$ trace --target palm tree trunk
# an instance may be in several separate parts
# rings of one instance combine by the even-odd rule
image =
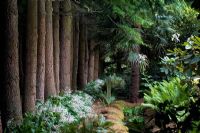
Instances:
[[[130,91],[131,93],[131,102],[136,103],[139,101],[139,95],[140,79],[140,75],[139,64],[138,62],[134,62],[132,65],[132,73],[131,77],[132,79]],[[140,50],[139,46],[137,46],[134,48],[134,53],[135,51],[138,55]]]

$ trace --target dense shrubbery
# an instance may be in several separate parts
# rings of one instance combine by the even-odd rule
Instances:
[[[144,126],[145,128],[145,126],[143,114],[144,110],[143,112],[143,107],[139,106],[135,107],[125,107],[123,110],[125,116],[125,120],[123,121],[125,121],[126,125],[129,129],[130,132],[139,133],[144,132],[145,130]]]
[[[80,123],[81,119],[88,117],[94,114],[92,110],[93,98],[87,94],[81,92],[77,92],[75,93],[66,93],[60,96],[54,97],[49,98],[45,103],[39,102],[37,103],[37,107],[34,113],[29,113],[25,114],[24,118],[21,125],[13,125],[12,121],[11,120],[8,124],[8,130],[13,132],[16,133],[22,133],[20,132],[27,133],[32,132],[36,133],[43,132],[49,133],[47,132],[61,132],[61,129],[67,125],[70,127],[70,125],[76,125],[76,127],[78,127],[78,123]]]
[[[125,83],[125,82],[121,77],[117,76],[115,74],[108,76],[103,79],[104,80],[98,79],[87,84],[85,88],[84,87],[84,92],[85,92],[95,97],[96,98],[100,99],[103,103],[107,104],[107,105],[112,103],[115,99],[115,97],[114,95],[113,97],[112,90],[117,91],[118,89],[122,89],[124,87]]]
[[[182,44],[177,45],[177,47],[172,50],[168,50],[167,56],[163,57],[161,62],[162,66],[161,71],[166,74],[166,77],[175,76],[180,76],[178,77],[184,76],[187,78],[191,78],[200,74],[198,70],[199,70],[199,68],[198,64],[200,61],[200,53],[199,55],[200,49],[200,38],[196,36],[191,36],[187,41]]]
[[[167,79],[160,82],[154,82],[153,84],[149,84],[150,91],[147,91],[144,96],[145,104],[143,106],[153,108],[156,112],[156,125],[163,131],[171,131],[173,130],[183,132],[183,133],[187,131],[196,133],[199,129],[200,125],[199,123],[200,107],[199,83],[199,68],[200,56],[199,52],[200,48],[200,38],[196,36],[191,36],[187,41],[181,44],[177,44],[174,49],[168,51],[167,55],[161,60],[161,71],[165,74],[164,78]],[[172,39],[179,43],[179,35],[175,34]]]
[[[200,113],[198,105],[199,97],[196,93],[196,88],[189,85],[188,83],[184,82],[184,79],[176,78],[174,78],[169,81],[167,81],[157,82],[152,85],[150,85],[150,92],[145,94],[144,98],[145,102],[142,106],[153,108],[156,112],[156,125],[160,127],[162,131],[172,130],[174,128],[178,131],[181,130],[190,130],[188,129],[192,127],[192,121],[198,116],[194,116],[199,114]],[[174,124],[173,128],[171,126],[168,130],[166,126],[171,124]],[[192,112],[193,108],[197,108],[195,115],[193,113],[195,112]]]

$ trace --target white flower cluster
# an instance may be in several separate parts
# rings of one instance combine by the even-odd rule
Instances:
[[[93,101],[92,103],[92,98],[88,95],[83,96],[77,95],[72,95],[71,105],[73,110],[76,112],[74,113],[77,113],[80,118],[84,118],[88,116],[88,115],[92,113],[92,108],[91,108]]]
[[[171,40],[177,43],[181,41],[179,39],[180,35],[179,33],[175,33],[174,35],[173,33]]]
[[[65,123],[72,123],[77,121],[83,118],[90,117],[88,116],[93,115],[92,104],[93,106],[93,98],[87,94],[79,92],[75,93],[66,93],[62,96],[58,96],[54,98],[56,98],[56,104],[52,102],[52,99],[50,99],[46,102],[45,103],[38,106],[37,113],[40,113],[44,111],[48,111],[58,113],[60,114],[60,122]]]
[[[191,49],[194,42],[193,40],[194,36],[193,35],[187,39],[188,44],[185,46],[185,49]]]
[[[178,59],[176,58],[171,58],[173,57],[169,58],[168,56],[163,57],[165,58],[161,58],[161,62],[165,64],[169,64],[173,63]]]
[[[147,60],[147,56],[143,54],[139,54],[139,63],[142,63],[146,61]]]

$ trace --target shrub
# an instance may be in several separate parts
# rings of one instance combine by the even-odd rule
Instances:
[[[145,128],[144,130],[144,122],[143,111],[143,107],[139,106],[135,106],[137,107],[125,107],[123,110],[125,117],[125,122],[128,127],[130,132],[132,132],[139,133],[144,132]]]
[[[83,91],[92,96],[96,99],[101,97],[100,94],[103,93],[102,88],[105,84],[105,81],[100,79],[97,79],[97,80],[89,82],[85,87]]]
[[[14,125],[11,120],[8,124],[8,130],[13,132],[14,133],[22,133],[20,132],[27,133],[31,132],[34,133],[39,133],[44,132],[42,133],[56,132],[60,132],[61,127],[68,125],[70,126],[75,125],[77,126],[81,119],[91,116],[93,114],[92,110],[93,98],[87,94],[81,92],[77,92],[75,93],[66,93],[60,96],[54,97],[49,98],[45,103],[39,102],[37,103],[36,110],[35,112],[25,114],[24,118],[21,125]]]
[[[191,112],[189,111],[191,107],[191,105],[196,103],[197,99],[193,97],[192,92],[193,88],[189,88],[191,87],[186,83],[185,83],[178,78],[174,78],[169,81],[165,81],[154,83],[154,84],[150,86],[150,90],[149,93],[145,93],[144,96],[145,103],[143,104],[146,108],[147,107],[153,108],[157,112],[156,117],[156,121],[157,125],[162,129],[160,130],[167,130],[166,125],[170,123],[175,123],[177,127],[178,131],[182,127],[182,123],[189,117]]]

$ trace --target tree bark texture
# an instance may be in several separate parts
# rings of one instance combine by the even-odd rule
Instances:
[[[39,1],[35,0],[30,0],[28,1],[27,25],[27,32],[26,49],[27,53],[26,54],[26,61],[25,80],[25,85],[24,92],[25,90],[24,101],[24,112],[31,112],[35,110],[36,91],[36,81],[37,63],[37,2]]]
[[[93,79],[94,81],[94,51],[95,41],[93,40],[91,40],[89,44],[89,64],[88,68],[89,66],[88,71],[88,82],[92,81]]]
[[[60,91],[62,92],[66,91],[70,91],[71,89],[71,73],[72,75],[71,68],[71,57],[72,37],[72,22],[71,5],[71,1],[69,0],[64,0],[62,3],[62,12],[60,30],[61,28],[60,37],[61,37],[60,40]]]
[[[1,46],[1,63],[2,61],[1,70],[1,93],[1,114],[3,126],[5,128],[8,121],[12,118],[13,118],[15,123],[19,124],[21,122],[22,118],[22,108],[20,96],[19,74],[19,51],[18,30],[18,13],[17,0],[6,0],[8,1],[1,2],[2,9],[2,18],[1,27],[1,28],[5,29],[0,31],[2,31]]]
[[[132,66],[132,77],[131,75],[132,81],[130,90],[131,92],[131,102],[136,103],[138,102],[139,98],[139,93],[140,79],[140,75],[139,64],[138,62],[134,62]],[[139,46],[137,46],[134,48],[134,53],[135,51],[138,55],[140,50]]]
[[[78,87],[79,89],[83,89],[86,84],[85,68],[85,56],[86,58],[85,54],[86,56],[85,51],[86,51],[85,48],[86,50],[85,41],[85,27],[84,16],[81,16],[80,21],[80,36],[79,40],[80,38],[79,43],[79,54],[78,69]]]
[[[85,82],[86,85],[88,81],[88,71],[89,67],[88,69],[89,61],[89,50],[88,41],[88,37],[87,33],[88,35],[87,28],[87,22],[86,22],[85,26],[84,29],[85,27],[84,33],[85,31],[85,76],[86,80],[85,78],[86,82],[85,80],[86,84]]]
[[[94,66],[94,80],[98,79],[99,75],[99,50],[98,46],[95,50],[95,56],[94,63],[95,61]]]
[[[73,70],[72,79],[72,84],[73,90],[77,90],[77,79],[78,69],[78,65],[79,49],[79,31],[80,33],[79,28],[79,16],[75,16],[74,19],[74,25],[73,40],[73,68],[72,66]]]
[[[45,98],[46,100],[49,96],[53,96],[56,95],[55,81],[54,78],[54,70],[53,65],[54,67],[53,60],[53,31],[52,14],[53,9],[52,4],[52,0],[46,0],[46,31],[45,48]]]
[[[37,99],[44,100],[44,95],[45,79],[45,36],[46,32],[45,21],[46,16],[45,7],[45,0],[38,0],[38,45],[37,62],[37,76],[36,97]]]
[[[60,92],[60,89],[59,84],[60,86],[59,75],[59,68],[60,70],[59,66],[60,62],[59,57],[60,59],[59,55],[60,57],[60,46],[59,31],[59,17],[60,19],[59,14],[59,1],[54,1],[53,4],[53,36],[54,52],[54,71],[55,83],[57,94],[61,93]]]

